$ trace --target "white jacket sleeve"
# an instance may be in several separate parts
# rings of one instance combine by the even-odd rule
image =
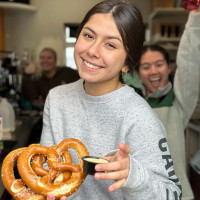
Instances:
[[[200,11],[191,11],[188,20],[186,24],[185,29],[180,42],[177,55],[177,68],[174,81],[174,89],[176,100],[174,105],[178,107],[180,114],[184,121],[184,126],[186,126],[196,106],[198,99],[199,88],[200,70]]]

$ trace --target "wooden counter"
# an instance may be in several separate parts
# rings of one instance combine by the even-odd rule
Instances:
[[[42,116],[35,116],[33,117],[27,116],[23,117],[18,118],[21,122],[21,124],[16,126],[16,129],[13,135],[15,139],[14,141],[6,141],[4,145],[5,147],[5,149],[3,157],[0,158],[0,169],[1,171],[2,163],[4,158],[9,152],[10,151],[19,148],[27,146],[31,143],[30,138],[33,133],[32,129],[33,129],[34,126],[38,121],[41,117]],[[8,200],[9,195],[5,189],[1,179],[0,180],[0,199],[3,200]]]

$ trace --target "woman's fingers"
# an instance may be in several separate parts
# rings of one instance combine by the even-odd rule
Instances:
[[[120,170],[122,171],[117,171],[102,173],[95,173],[94,177],[96,178],[94,179],[104,179],[117,180],[122,179],[127,177],[128,171],[129,170]]]
[[[123,143],[120,143],[118,147],[119,147],[119,149],[115,154],[115,155],[111,157],[109,161],[112,161],[110,162],[114,161],[121,160],[129,156],[130,151],[130,147],[127,145]]]
[[[115,155],[108,159],[111,162],[104,164],[97,164],[95,167],[96,171],[119,171],[125,169],[129,169],[130,162],[129,158],[130,148],[128,145],[121,143],[119,145],[119,151],[115,153]]]
[[[98,172],[94,174],[95,179],[106,179],[115,180],[115,183],[109,186],[108,190],[111,191],[117,190],[118,189],[124,186],[125,183],[129,174],[130,165],[130,161],[129,154],[131,150],[129,146],[123,143],[120,143],[118,147],[119,149],[113,156],[105,157],[105,159],[109,160],[109,163],[103,164],[98,164],[95,166],[95,170]],[[101,173],[104,172],[106,173]]]
[[[118,151],[121,155],[125,156],[130,153],[131,150],[129,146],[123,143],[120,143],[119,146],[118,146],[120,150]]]
[[[129,162],[128,158],[125,159],[117,161],[110,162],[105,164],[98,164],[95,166],[95,170],[98,171],[108,171],[106,172],[113,171],[119,171],[124,169],[127,168],[127,165]]]
[[[53,194],[48,194],[47,199],[48,200],[55,200],[55,198]]]
[[[61,197],[60,200],[67,200],[67,197],[63,196],[65,197]]]
[[[126,181],[126,179],[119,179],[121,180],[117,181],[108,187],[108,190],[111,192],[118,189],[123,187]]]
[[[48,193],[47,200],[55,200],[55,198],[53,194],[49,194]],[[61,200],[67,200],[67,197],[64,196],[59,199]]]
[[[126,156],[130,153],[130,149],[131,150],[129,146],[123,143],[120,143],[118,147],[119,147],[119,150],[117,151],[116,152],[114,155],[110,156],[105,156],[101,157],[111,162],[115,161],[116,160],[122,159],[126,157],[128,157]]]

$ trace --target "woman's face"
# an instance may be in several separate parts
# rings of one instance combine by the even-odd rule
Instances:
[[[119,75],[121,71],[125,72],[128,71],[128,67],[125,66],[125,61],[127,54],[123,44],[121,36],[118,30],[114,20],[111,14],[94,14],[90,19],[83,27],[76,43],[75,48],[74,54],[75,60],[79,73],[80,77],[85,80],[86,83],[110,83],[105,87],[109,87],[109,84],[113,84],[115,82],[119,83]]]
[[[43,72],[45,73],[52,72],[50,71],[55,70],[56,66],[56,61],[54,55],[51,51],[45,50],[41,52],[40,57],[40,64]]]
[[[140,60],[139,73],[138,71],[139,76],[142,81],[143,84],[146,89],[147,97],[154,92],[159,88],[162,88],[168,83],[169,79],[169,75],[171,71],[171,66],[167,64],[166,60],[165,60],[163,55],[159,52],[157,51],[153,51],[149,50],[143,54]]]

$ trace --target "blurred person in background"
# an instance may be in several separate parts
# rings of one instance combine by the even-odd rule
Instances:
[[[22,80],[22,84],[21,91],[22,91],[21,104],[22,109],[21,114],[29,115],[33,114],[32,110],[38,112],[43,113],[43,108],[45,100],[50,89],[51,89],[57,86],[73,82],[80,78],[77,71],[69,67],[64,66],[59,68],[56,64],[57,62],[57,55],[54,49],[50,48],[44,48],[40,53],[41,76],[38,76],[37,67],[32,61],[25,69]],[[35,123],[32,129],[31,128],[32,133],[30,134],[29,143],[37,143],[40,141],[42,126],[42,121],[43,117],[41,114]],[[32,111],[29,113],[30,109]]]
[[[37,70],[37,66],[32,63],[26,68],[24,74],[23,73],[22,86],[22,94],[23,100],[27,100],[31,102],[33,108],[42,109],[43,109],[43,105],[49,91],[51,89],[57,86],[73,82],[79,79],[79,76],[77,70],[75,70],[69,67],[64,66],[62,67],[58,67],[56,63],[57,63],[57,55],[54,49],[50,48],[45,48],[41,50],[40,56],[41,76],[36,76]]]

